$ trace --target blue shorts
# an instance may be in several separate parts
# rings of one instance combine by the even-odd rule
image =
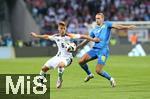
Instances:
[[[94,59],[98,58],[98,64],[105,65],[107,59],[109,55],[109,49],[107,48],[100,49],[94,48],[87,52],[87,54],[92,58],[90,59]]]

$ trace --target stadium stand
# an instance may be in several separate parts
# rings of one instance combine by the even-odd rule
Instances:
[[[68,31],[71,32],[80,32],[80,30],[85,30],[85,23],[90,23],[93,21],[94,17],[97,12],[102,12],[105,14],[106,18],[105,17],[106,20],[117,21],[149,21],[150,19],[150,9],[148,5],[150,5],[150,1],[149,3],[147,0],[25,0],[32,14],[43,31],[44,32],[48,31],[52,32],[56,32],[55,29],[57,25],[58,21],[63,20],[67,22],[68,24]],[[75,28],[79,28],[78,30]]]

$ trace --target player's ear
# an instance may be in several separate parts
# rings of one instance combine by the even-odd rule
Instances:
[[[66,31],[67,29],[66,25],[65,27],[64,27]]]

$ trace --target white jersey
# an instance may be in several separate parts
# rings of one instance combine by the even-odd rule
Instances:
[[[56,56],[60,57],[73,58],[72,53],[67,51],[67,46],[69,42],[70,44],[70,39],[72,39],[68,36],[63,36],[63,37],[58,35],[54,35],[49,37],[50,40],[54,40],[56,43],[58,48],[58,52],[57,52]]]

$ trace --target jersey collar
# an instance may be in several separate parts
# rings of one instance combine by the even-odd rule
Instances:
[[[96,24],[96,28],[101,28],[104,24],[104,22],[101,26],[97,25]]]

